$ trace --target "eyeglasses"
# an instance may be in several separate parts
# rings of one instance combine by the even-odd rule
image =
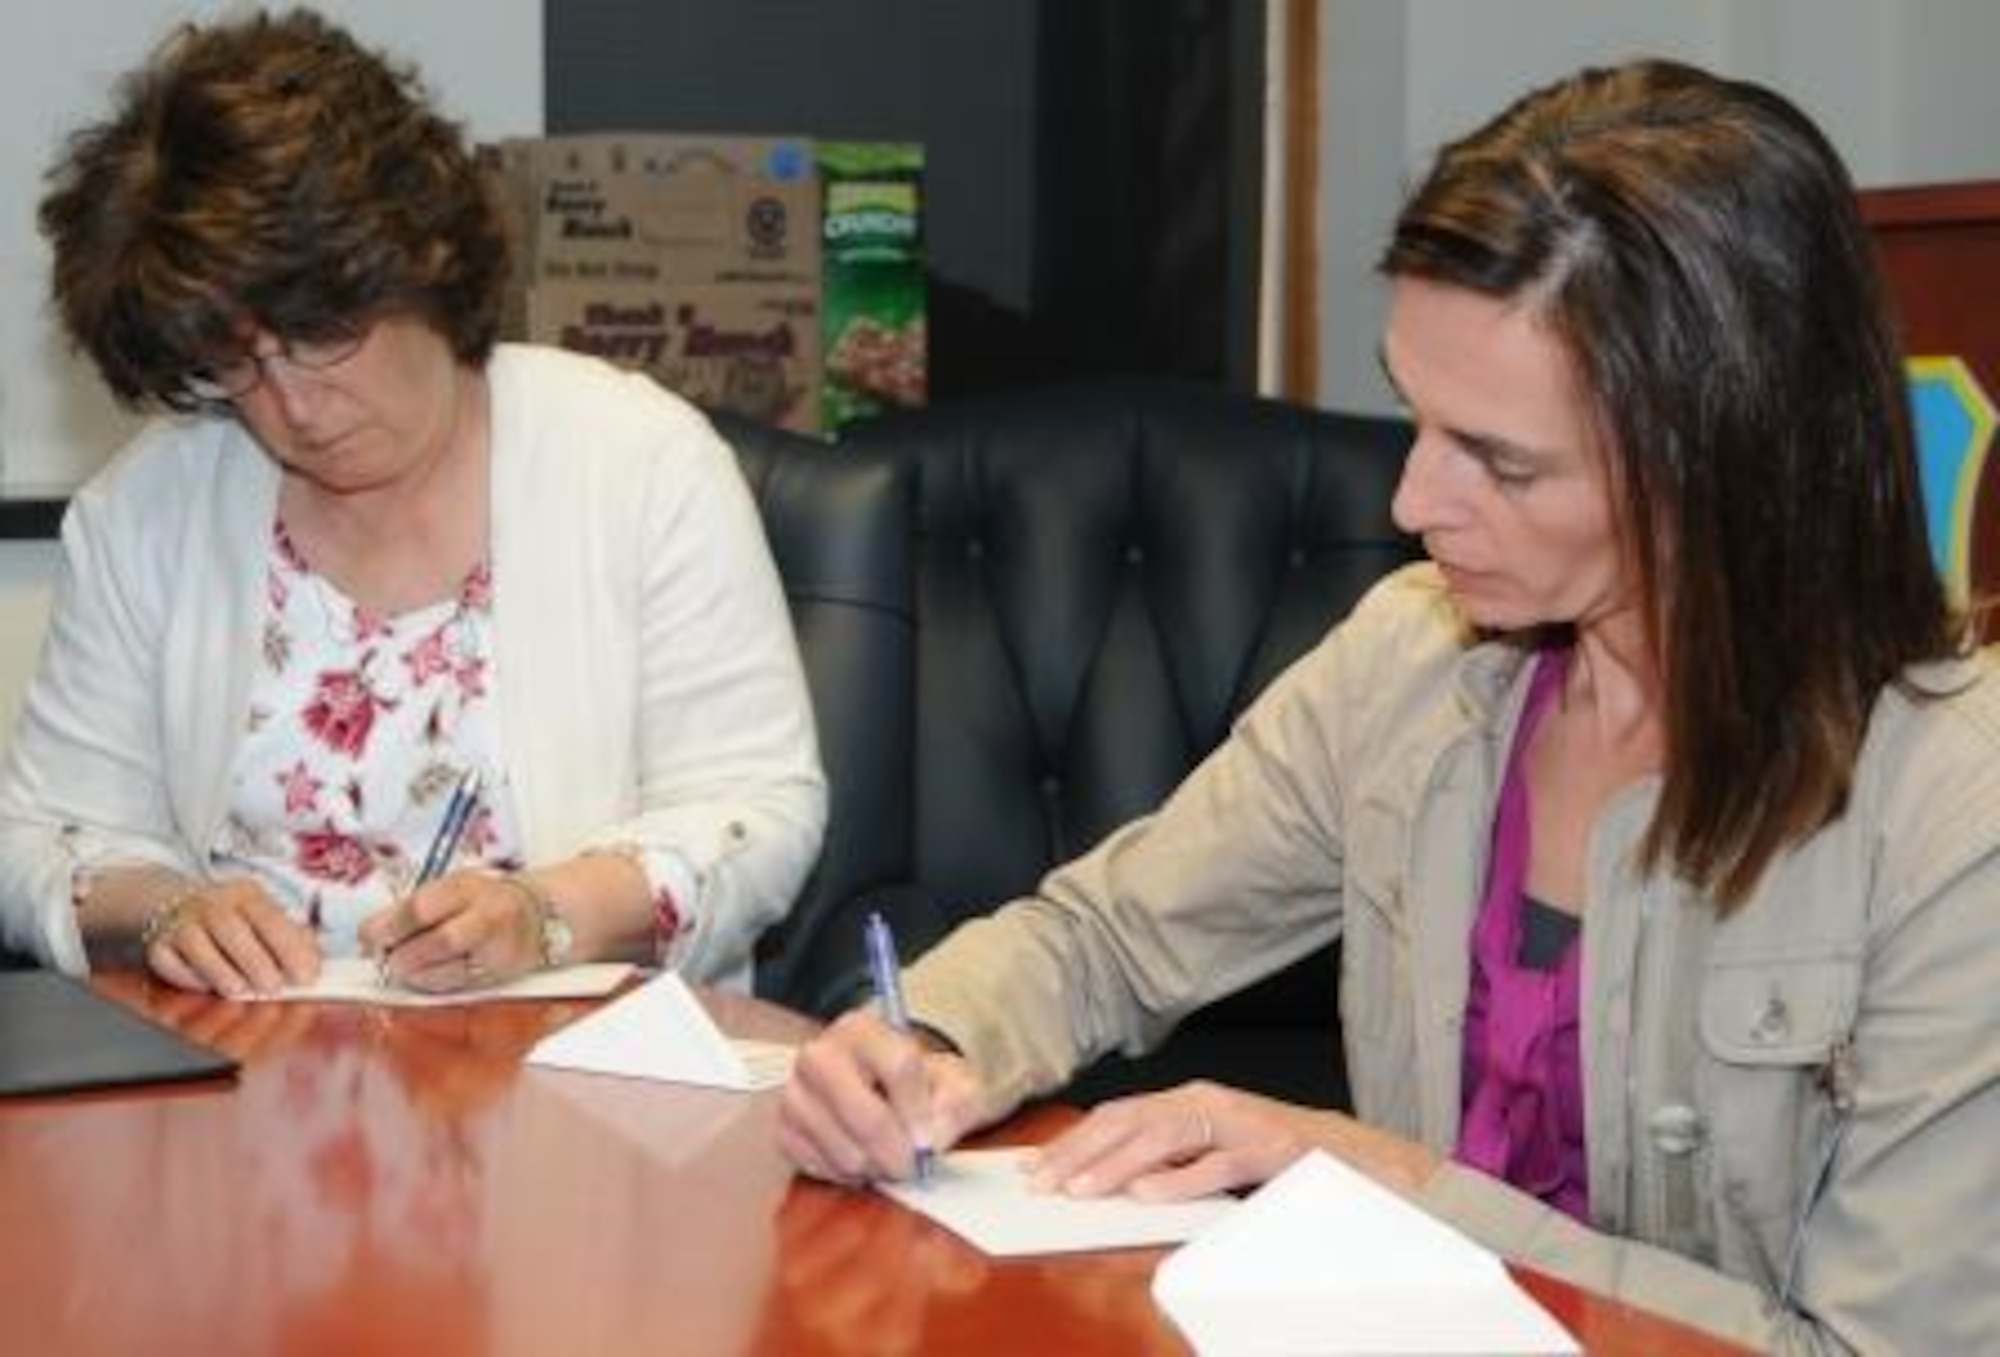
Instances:
[[[185,374],[180,380],[181,392],[193,402],[205,404],[224,403],[245,397],[263,382],[270,365],[281,360],[290,367],[307,372],[323,372],[346,362],[360,349],[368,333],[363,329],[321,338],[278,340],[278,350],[266,353],[247,352],[239,357]]]

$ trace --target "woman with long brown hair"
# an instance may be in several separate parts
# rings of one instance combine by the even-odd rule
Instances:
[[[1388,580],[1272,689],[1162,808],[1049,876],[1034,895],[960,929],[911,970],[906,990],[920,1039],[850,1014],[803,1054],[784,1104],[780,1138],[803,1170],[843,1181],[910,1173],[914,1144],[943,1147],[1112,1049],[1143,1049],[1193,1009],[1341,936],[1340,1011],[1356,1115],[1299,1107],[1206,1083],[1104,1105],[1041,1153],[1035,1173],[1047,1190],[1173,1197],[1262,1183],[1313,1147],[1338,1154],[1508,1256],[1764,1348],[1928,1353],[1985,1350],[2000,1331],[2000,1154],[2000,683],[1951,608],[1929,561],[1900,358],[1847,173],[1814,125],[1771,90],[1656,61],[1584,73],[1531,94],[1442,154],[1403,208],[1382,265],[1392,294],[1381,357],[1415,430],[1393,511],[1432,559]]]

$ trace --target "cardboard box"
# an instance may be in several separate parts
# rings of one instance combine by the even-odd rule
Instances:
[[[580,282],[540,282],[526,292],[528,327],[531,338],[600,356],[625,367],[643,371],[703,408],[726,410],[766,424],[808,433],[819,429],[818,283],[792,284]]]
[[[926,386],[920,154],[917,146],[812,142],[803,138],[629,133],[512,139],[481,149],[515,241],[516,264],[503,322],[504,336],[580,349],[647,372],[698,403],[800,431],[819,432],[892,405],[922,403]],[[830,233],[822,217],[829,203],[844,214]]]
[[[533,219],[534,187],[531,143],[517,138],[506,142],[480,144],[476,149],[476,159],[487,178],[507,236],[510,255],[510,272],[500,319],[501,337],[515,340],[527,338],[526,297],[526,276],[534,247]]]
[[[657,134],[600,134],[534,140],[501,152],[504,172],[530,186],[523,256],[526,285],[547,281],[675,283],[814,282],[820,275],[819,197],[810,143],[796,138],[703,137]]]

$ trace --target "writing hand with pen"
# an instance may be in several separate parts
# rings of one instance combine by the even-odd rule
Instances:
[[[483,988],[542,968],[544,961],[538,910],[515,876],[475,867],[448,873],[362,921],[357,934],[365,953],[376,957],[383,981],[430,993]]]
[[[544,959],[541,898],[517,876],[483,869],[448,870],[479,803],[481,781],[477,769],[467,771],[454,788],[410,894],[363,920],[356,933],[363,950],[378,960],[383,981],[433,993],[479,988],[540,968]]]
[[[778,1137],[782,1150],[801,1172],[830,1181],[855,1184],[885,1179],[926,1179],[933,1158],[973,1131],[998,1119],[999,1112],[971,1064],[928,1033],[912,1027],[904,1007],[893,948],[877,915],[870,917],[864,939],[881,1008],[849,1011],[801,1049],[779,1106]]]

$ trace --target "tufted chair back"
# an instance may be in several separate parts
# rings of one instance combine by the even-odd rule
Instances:
[[[800,968],[833,915],[880,883],[905,880],[911,859],[912,787],[909,776],[914,705],[914,469],[886,455],[830,448],[819,442],[718,413],[715,424],[737,452],[784,587],[814,707],[822,760],[828,780],[828,826],[820,858],[786,919],[759,941],[757,991],[800,1007],[824,1010],[833,1000],[819,1000]]]
[[[1219,742],[1246,703],[1332,626],[1375,579],[1416,555],[1387,514],[1409,433],[1399,422],[1337,415],[1196,386],[1135,380],[1003,395],[877,421],[848,436],[845,447],[888,453],[921,471],[916,559],[917,675],[911,872],[949,923],[1029,891],[1044,872],[1155,805]],[[1150,1069],[1107,1068],[1104,1091],[1203,1072],[1322,1101],[1339,1101],[1334,961],[1324,954],[1192,1020]]]

